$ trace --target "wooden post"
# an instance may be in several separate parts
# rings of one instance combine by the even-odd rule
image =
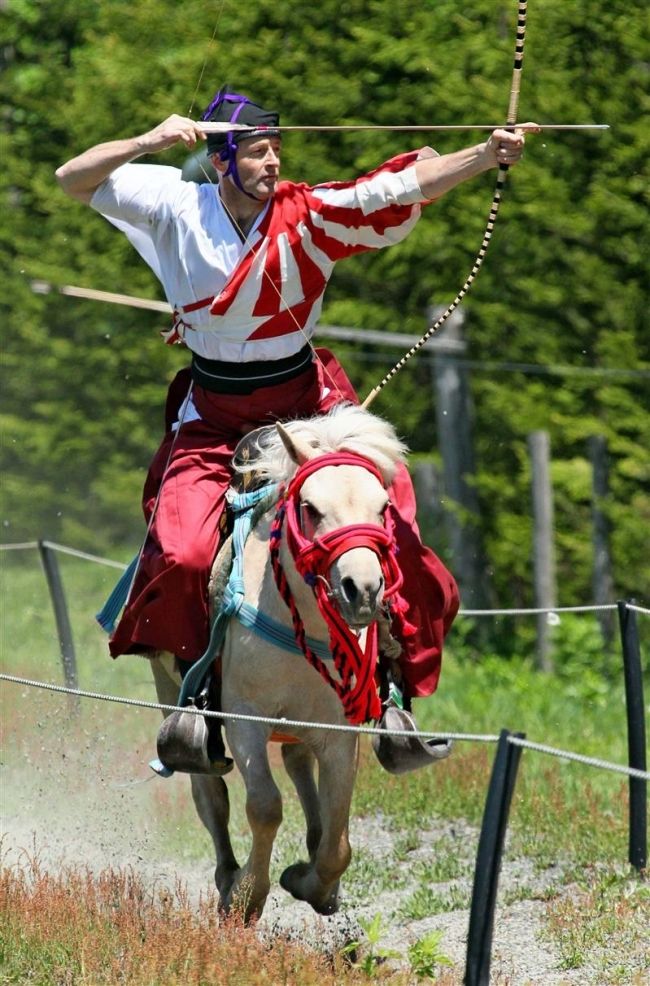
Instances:
[[[535,607],[551,610],[556,607],[556,589],[553,538],[553,510],[552,489],[550,475],[550,441],[548,433],[543,430],[529,433],[528,440],[531,463],[532,500],[534,529],[533,534],[533,548]],[[537,616],[537,665],[539,669],[548,672],[553,671],[548,615],[545,611]]]
[[[609,482],[607,444],[605,437],[599,434],[589,437],[588,447],[592,468],[592,512],[593,534],[593,576],[592,580],[594,600],[595,605],[605,605],[612,602],[614,593],[610,549],[610,522],[603,508],[609,493]],[[611,653],[615,635],[615,625],[614,612],[610,610],[598,610],[597,615],[605,649]]]
[[[443,475],[446,504],[446,516],[450,554],[450,566],[458,582],[464,606],[471,608],[489,608],[489,597],[487,567],[480,529],[480,510],[477,493],[474,485],[475,467],[472,430],[473,410],[466,374],[459,365],[457,358],[466,348],[462,332],[465,315],[459,308],[446,322],[443,330],[433,338],[431,347],[434,351],[433,374],[438,442],[443,461]],[[435,321],[436,311],[432,309],[431,316]]]
[[[428,459],[416,463],[413,468],[413,480],[416,496],[418,515],[418,522],[424,542],[433,547],[437,554],[442,555],[446,544],[446,520],[443,504],[443,496],[440,472],[436,464]]]

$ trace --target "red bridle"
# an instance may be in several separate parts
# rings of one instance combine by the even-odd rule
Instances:
[[[300,525],[300,492],[305,481],[314,473],[327,466],[348,465],[367,469],[385,486],[381,473],[372,461],[361,455],[349,452],[334,452],[315,457],[301,465],[281,495],[270,535],[271,558],[277,586],[291,613],[297,642],[308,660],[339,695],[347,718],[355,724],[380,717],[381,709],[375,678],[377,659],[377,625],[374,621],[367,629],[365,649],[361,649],[357,636],[347,625],[331,598],[327,577],[332,564],[344,553],[358,547],[367,547],[378,556],[384,578],[384,600],[392,599],[392,608],[401,620],[406,633],[409,629],[403,619],[406,605],[399,595],[403,579],[396,560],[396,548],[390,511],[386,511],[386,526],[371,524],[348,525],[312,539],[305,537]],[[279,548],[284,531],[286,543],[297,570],[314,591],[319,609],[328,626],[333,660],[341,680],[334,679],[324,663],[307,644],[304,626],[279,559]]]
[[[384,596],[389,597],[401,587],[403,579],[395,560],[394,541],[391,522],[388,527],[372,524],[355,524],[342,527],[313,539],[307,538],[303,533],[300,522],[300,492],[305,481],[316,472],[327,466],[349,465],[364,468],[375,476],[384,485],[382,474],[371,461],[357,454],[343,452],[328,454],[309,460],[297,470],[286,491],[285,533],[287,544],[297,569],[306,581],[313,586],[318,576],[326,577],[332,565],[344,553],[357,547],[367,547],[379,557],[385,580]]]

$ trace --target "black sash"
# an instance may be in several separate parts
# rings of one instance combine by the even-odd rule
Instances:
[[[209,359],[192,353],[192,380],[205,389],[216,393],[248,395],[260,388],[284,383],[298,376],[308,368],[313,358],[313,350],[308,343],[298,353],[278,360],[264,360],[235,363]]]

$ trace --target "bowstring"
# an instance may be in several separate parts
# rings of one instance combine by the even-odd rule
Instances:
[[[211,50],[215,42],[222,15],[226,4],[226,0],[221,0],[216,20],[214,27],[199,74],[198,78],[190,104],[187,115],[191,117],[194,106],[201,83],[209,60],[210,60],[212,52]]]
[[[461,288],[447,308],[427,330],[413,347],[401,358],[362,402],[362,407],[367,408],[381,391],[405,365],[440,328],[461,303],[473,284],[482,266],[494,229],[509,168],[507,164],[499,164],[496,184],[486,227],[480,247],[471,270]],[[513,129],[517,119],[524,51],[527,5],[527,0],[518,0],[518,7],[514,62],[506,124],[507,129]]]

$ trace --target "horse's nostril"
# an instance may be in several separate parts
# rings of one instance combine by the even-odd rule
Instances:
[[[358,594],[358,590],[354,579],[347,577],[343,579],[341,583],[343,592],[347,601],[352,604],[356,601]]]

